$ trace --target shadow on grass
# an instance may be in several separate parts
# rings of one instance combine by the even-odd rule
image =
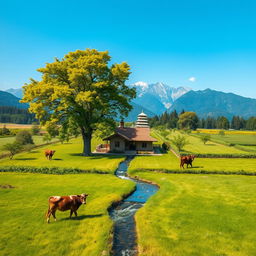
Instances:
[[[94,218],[102,217],[104,215],[102,214],[97,214],[93,215],[81,215],[76,217],[72,216],[71,219],[69,217],[61,219],[58,221],[73,220],[80,220]]]
[[[59,158],[56,158],[52,159],[52,161],[62,161],[64,160]]]
[[[27,160],[37,160],[39,158],[16,158],[14,159],[19,161],[22,160],[26,161]]]

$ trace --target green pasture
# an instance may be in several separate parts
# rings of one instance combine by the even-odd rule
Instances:
[[[254,134],[228,134],[223,136],[216,134],[211,134],[210,137],[215,141],[222,143],[222,142],[235,144],[242,145],[256,145],[256,134],[252,135]],[[194,134],[197,136],[201,136],[203,134]]]
[[[135,172],[132,174],[139,177],[156,183],[160,185],[160,190],[153,196],[149,200],[138,212],[135,216],[137,225],[139,252],[139,256],[153,256],[157,255],[162,256],[174,255],[181,256],[243,256],[256,255],[256,245],[255,241],[256,233],[256,199],[255,195],[256,191],[256,177],[252,176],[224,175],[167,174],[150,172]]]
[[[195,158],[193,162],[193,168],[186,168],[186,164],[184,169],[180,169],[180,159],[170,152],[168,154],[164,154],[161,156],[137,156],[131,163],[128,170],[132,173],[138,170],[153,170],[167,172],[175,172],[180,173],[184,172],[197,173],[203,172],[208,173],[224,173],[228,174],[232,173],[245,174],[252,174],[256,175],[256,159],[236,158]]]
[[[83,145],[81,136],[77,138],[73,139],[68,143],[63,143],[65,144],[58,143],[38,148],[29,152],[25,152],[15,155],[13,159],[9,161],[9,158],[1,159],[0,162],[0,166],[14,166],[37,167],[47,167],[52,168],[56,167],[61,168],[77,168],[83,170],[94,170],[112,173],[114,172],[118,165],[125,158],[122,156],[95,156],[85,157],[81,155]],[[56,151],[52,160],[50,161],[46,159],[44,153],[45,149],[51,149]],[[92,148],[96,149],[95,148],[98,142],[95,138],[92,142]]]
[[[185,146],[181,152],[181,153],[192,154],[209,154],[218,155],[222,154],[229,155],[227,154],[234,155],[232,154],[241,155],[255,154],[254,153],[253,151],[247,151],[243,150],[243,148],[240,149],[233,146],[223,145],[223,141],[218,143],[219,142],[208,141],[205,145],[202,141],[199,136],[200,135],[191,135],[184,133],[179,132],[181,131],[169,131],[169,134],[166,139],[161,136],[159,131],[155,130],[152,133],[153,136],[157,138],[160,142],[162,142],[166,140],[170,143],[172,148],[177,152],[178,152],[178,150],[174,144],[171,141],[175,136],[180,135],[185,136],[189,144]],[[236,137],[241,136],[250,136],[252,137],[256,135],[239,135]],[[222,136],[216,135],[217,136],[221,137]],[[231,135],[234,136],[236,135]]]
[[[13,143],[15,140],[15,136],[12,136],[8,137],[1,137],[0,140],[0,154],[4,153],[8,153],[6,152],[2,149],[2,146],[8,143]],[[39,145],[44,144],[47,142],[43,141],[43,136],[34,135],[33,138],[33,142],[34,140],[35,145]],[[53,138],[51,142],[53,142],[57,141],[57,138]]]
[[[189,142],[189,144],[185,146],[183,151],[181,151],[185,153],[202,154],[245,154],[249,153],[242,150],[241,150],[231,146],[228,146],[221,144],[215,142],[209,141],[205,144],[202,142],[200,138],[193,136],[185,134],[184,135]],[[174,132],[176,133],[171,133],[168,137],[170,140],[174,136],[178,134],[178,132]],[[171,146],[177,150],[175,146],[173,145]]]
[[[107,210],[111,203],[120,200],[122,195],[129,193],[134,188],[134,184],[130,181],[119,179],[111,175],[87,174],[65,175],[25,174],[0,173],[0,185],[7,184],[15,187],[7,189],[0,188],[0,217],[1,221],[0,230],[1,237],[0,241],[1,255],[5,256],[40,255],[60,256],[69,255],[67,256],[78,255],[90,256],[109,255],[111,244],[110,235],[112,228],[112,222],[109,217]],[[54,195],[67,195],[80,194],[82,193],[89,193],[87,204],[80,207],[78,211],[78,217],[69,219],[69,211],[63,212],[56,211],[57,223],[52,220],[50,224],[46,223],[45,215],[48,207],[48,197]]]

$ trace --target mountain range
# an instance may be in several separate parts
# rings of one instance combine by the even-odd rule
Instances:
[[[190,88],[184,87],[177,87],[179,88],[171,87],[163,83],[154,83],[150,84],[143,82],[138,82],[129,86],[136,88],[137,94],[136,98],[132,102],[133,109],[125,120],[126,121],[134,121],[137,119],[137,115],[142,111],[150,117],[161,114],[166,111],[170,112],[175,110],[179,113],[183,110],[196,112],[199,117],[204,118],[208,116],[215,117],[222,115],[230,119],[234,115],[238,115],[245,118],[252,116],[256,116],[256,99],[247,98],[231,93],[226,93],[209,89],[198,91],[194,91]],[[19,100],[22,96],[22,89],[10,89],[5,92],[0,91],[0,106],[14,106],[22,108],[28,108],[27,104],[19,103]]]

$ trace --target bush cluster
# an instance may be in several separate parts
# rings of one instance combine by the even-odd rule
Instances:
[[[105,172],[94,169],[88,170],[83,170],[76,168],[68,168],[50,167],[52,168],[46,167],[35,167],[17,166],[1,166],[0,168],[0,172],[9,172],[28,173],[32,173],[51,174],[56,174],[60,175],[67,174],[92,173],[103,174],[107,174],[110,172]]]

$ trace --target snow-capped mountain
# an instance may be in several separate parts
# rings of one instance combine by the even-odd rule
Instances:
[[[186,93],[191,90],[190,88],[182,87],[175,88],[160,82],[156,83],[149,84],[145,82],[140,81],[131,85],[131,87],[135,87],[137,92],[137,96],[134,102],[144,107],[157,114],[160,114],[165,111],[171,107],[174,101]]]

